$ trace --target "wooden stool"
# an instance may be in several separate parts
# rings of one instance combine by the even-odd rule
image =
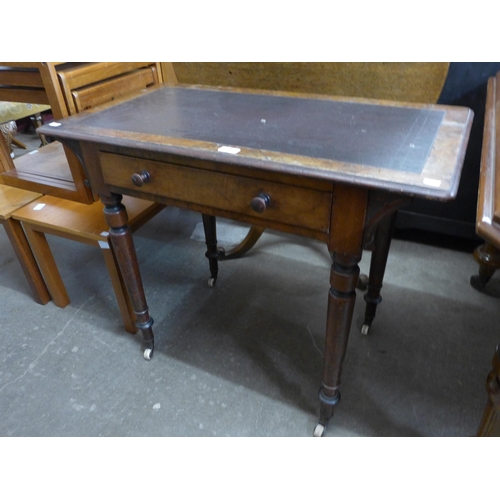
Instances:
[[[50,234],[101,248],[112,283],[125,328],[128,332],[135,333],[137,329],[135,322],[136,318],[134,313],[119,270],[116,262],[103,212],[103,206],[100,201],[89,205],[49,196],[43,196],[37,200],[24,206],[11,215],[17,221],[21,221],[34,254],[38,262],[53,301],[59,307],[66,308],[70,301],[45,235]],[[127,209],[130,226],[134,231],[163,209],[164,205],[125,196],[123,202]]]
[[[4,185],[0,185],[0,222],[4,227],[33,294],[35,301],[41,304],[45,304],[50,301],[50,296],[43,278],[20,222],[11,217],[13,212],[43,195],[36,193]]]

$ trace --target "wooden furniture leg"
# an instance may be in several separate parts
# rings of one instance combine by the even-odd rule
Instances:
[[[217,260],[219,255],[219,251],[217,246],[216,223],[216,217],[202,214],[203,223],[207,249],[205,256],[208,257],[211,276],[209,279],[208,283],[210,287],[215,286],[218,274],[218,264]]]
[[[124,325],[127,332],[135,334],[138,329],[135,323],[137,318],[136,317],[128,293],[126,293],[126,287],[119,269],[115,254],[112,248],[109,236],[107,242],[100,242],[100,246],[107,268],[110,277]]]
[[[53,301],[57,307],[65,308],[70,302],[70,300],[51,251],[44,233],[35,229],[29,224],[24,223],[24,228],[34,254],[38,262]]]
[[[24,206],[13,212],[12,218],[22,223],[34,254],[40,265],[41,271],[54,302],[59,307],[65,307],[69,304],[70,300],[48,242],[46,236],[48,234],[100,248],[109,274],[121,315],[126,331],[133,333],[137,332],[136,318],[121,275],[108,230],[108,225],[104,219],[101,202],[97,202],[91,205],[83,204],[48,196],[44,196]],[[137,229],[163,209],[163,205],[133,198],[126,198],[126,202],[129,209],[131,230]]]
[[[314,431],[316,437],[322,436],[327,425],[333,414],[335,405],[340,401],[340,384],[342,371],[352,319],[356,297],[355,289],[359,275],[358,258],[349,258],[336,254],[331,268],[330,281],[331,286],[328,298],[327,325],[326,329],[323,380],[322,385],[319,391],[320,407],[320,414],[319,421]]]
[[[488,394],[488,400],[481,419],[477,434],[478,437],[483,437],[487,436],[494,437],[500,437],[500,347],[498,345],[492,361],[493,368],[487,377],[486,386]]]
[[[341,377],[353,315],[356,297],[356,288],[359,278],[359,268],[358,264],[361,259],[365,219],[368,202],[368,193],[364,190],[345,186],[335,185],[333,195],[331,230],[328,248],[332,256],[333,262],[331,267],[325,339],[324,362],[322,385],[319,391],[320,407],[319,421],[314,430],[313,435],[317,437],[322,436],[329,421],[333,415],[335,405],[340,401],[340,385]]]
[[[107,196],[101,195],[101,200],[104,205],[104,214],[106,222],[109,227],[109,234],[118,263],[129,264],[120,267],[124,282],[127,288],[136,318],[136,327],[141,330],[143,337],[145,359],[150,360],[154,351],[154,336],[152,328],[154,321],[149,314],[149,309],[146,300],[130,226],[128,224],[128,217],[125,206],[121,203],[123,196],[114,194]]]
[[[40,304],[44,305],[50,301],[50,295],[45,282],[22,227],[19,222],[11,218],[4,220],[0,218],[0,222],[4,227],[8,237],[11,243],[36,302]]]
[[[482,290],[486,285],[497,269],[500,269],[500,250],[489,243],[486,242],[474,250],[473,255],[476,261],[479,265],[479,274],[471,276],[470,283],[475,289]]]
[[[54,302],[57,307],[65,308],[70,303],[70,299],[47,240],[45,232],[46,228],[38,228],[30,223],[24,222],[24,227],[34,254],[40,264],[40,267],[51,296]],[[109,240],[98,242],[102,252],[113,287],[119,308],[126,331],[132,333],[136,333],[137,329],[135,325],[135,316],[131,307],[129,298],[125,290],[121,276],[117,266],[116,259],[113,252]],[[64,237],[63,233],[48,231],[58,236]]]
[[[12,218],[12,214],[18,209],[40,198],[41,194],[0,184],[0,222],[4,227],[25,276],[32,291],[35,301],[43,305],[50,301],[50,296],[44,280],[22,227],[18,221]],[[0,160],[7,151],[7,146],[0,136]],[[0,166],[4,164],[0,161]]]
[[[397,211],[383,220],[379,225],[375,234],[375,247],[372,252],[368,284],[368,290],[364,296],[366,302],[365,317],[361,330],[362,334],[367,335],[369,331],[376,314],[376,310],[378,305],[382,300],[380,293],[382,287],[392,238],[392,234],[396,219]]]
[[[30,116],[31,121],[36,129],[43,125],[43,120],[41,114],[42,113],[37,113],[34,115]],[[43,134],[39,134],[39,135],[41,142],[41,146],[44,146],[48,144],[46,139],[44,135]]]
[[[227,250],[219,246],[219,260],[227,260],[239,258],[246,254],[256,243],[265,230],[265,227],[259,226],[252,226],[249,230],[246,237],[238,244],[231,248]]]
[[[11,142],[15,145],[21,149],[27,149],[27,146],[22,142],[15,137],[11,137]]]

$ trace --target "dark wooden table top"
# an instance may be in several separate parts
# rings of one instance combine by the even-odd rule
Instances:
[[[472,112],[466,108],[446,106],[411,104],[311,95],[240,91],[230,89],[184,86],[164,86],[127,101],[90,113],[84,113],[41,127],[40,132],[64,141],[88,141],[103,145],[120,146],[137,150],[149,150],[248,167],[342,182],[435,198],[449,199],[455,197],[472,119]]]

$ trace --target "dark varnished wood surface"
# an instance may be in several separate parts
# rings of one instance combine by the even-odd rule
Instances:
[[[495,77],[491,77],[488,81],[484,131],[483,138],[476,229],[477,234],[486,241],[474,251],[474,256],[479,265],[479,274],[471,277],[471,285],[478,290],[482,290],[496,271],[500,268],[500,156],[497,151],[500,144],[500,114],[498,108],[500,101],[500,71]],[[486,388],[488,397],[478,429],[477,436],[500,436],[500,353],[498,345],[492,360],[492,371],[487,375]]]
[[[497,111],[500,100],[500,72],[495,77],[491,77],[488,81],[482,149],[476,223],[476,233],[485,240],[484,244],[475,249],[474,256],[479,265],[479,274],[471,277],[471,285],[478,290],[483,289],[500,266],[500,165],[499,167],[500,157],[497,153],[500,142],[499,132],[500,128],[500,115]]]
[[[500,161],[497,151],[500,141],[500,115],[497,111],[497,107],[500,102],[500,73],[489,79],[488,83],[482,151],[478,204],[476,227],[477,234],[498,248],[500,248],[500,169],[497,165]]]
[[[454,197],[473,114],[467,108],[409,104],[364,100],[287,94],[239,92],[231,90],[166,86],[95,114],[74,116],[56,129],[45,127],[40,131],[58,138],[88,139],[104,144],[126,146],[136,149],[145,149],[231,164],[329,180],[345,181],[368,187],[376,187],[429,197],[446,199]],[[239,148],[237,155],[218,151],[222,145]]]

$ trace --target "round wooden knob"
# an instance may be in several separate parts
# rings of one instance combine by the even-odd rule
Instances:
[[[151,177],[148,171],[144,170],[140,173],[134,173],[132,176],[132,181],[135,186],[139,187],[144,186],[142,185],[151,181]]]
[[[260,194],[252,199],[250,204],[252,208],[255,212],[260,213],[264,212],[266,210],[270,203],[271,199],[269,195],[265,193],[260,193]]]

